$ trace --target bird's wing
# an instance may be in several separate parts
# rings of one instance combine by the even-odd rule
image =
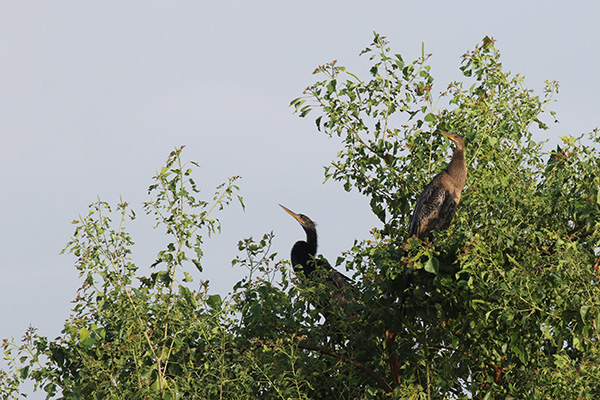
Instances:
[[[350,286],[352,286],[352,280],[332,267],[329,263],[325,258],[320,257],[316,260],[319,267],[324,270],[326,280],[331,282],[339,289]]]
[[[336,300],[340,304],[347,304],[356,302],[353,293],[353,284],[352,280],[332,267],[326,259],[318,256],[316,260],[318,267],[325,275],[325,280],[329,287],[328,292],[330,297]]]
[[[332,283],[335,288],[332,287],[329,291],[330,296],[336,300],[340,304],[346,304],[353,303],[356,301],[352,292],[353,286],[352,280],[348,277],[333,268],[329,267],[331,269],[327,271],[326,281]]]
[[[420,238],[424,237],[428,230],[430,223],[437,218],[448,194],[445,188],[434,179],[431,183],[426,186],[419,198],[413,214],[409,228],[409,236],[416,236]]]
[[[348,277],[334,269],[332,269],[329,273],[328,277],[334,284],[338,289],[340,289],[352,286],[352,280]]]

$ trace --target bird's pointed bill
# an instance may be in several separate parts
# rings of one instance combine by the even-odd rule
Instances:
[[[293,217],[300,223],[302,223],[302,222],[298,214],[295,213],[284,206],[280,204],[279,204],[285,211]]]
[[[443,134],[447,137],[454,142],[456,142],[456,140],[452,135],[447,132],[439,130]]]

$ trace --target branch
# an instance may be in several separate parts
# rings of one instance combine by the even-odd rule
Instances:
[[[398,360],[396,354],[393,349],[394,344],[396,335],[391,329],[386,329],[385,336],[386,334],[386,345],[392,378],[394,386],[400,384],[400,380],[399,367]]]
[[[600,262],[600,256],[596,261],[593,267],[593,272],[594,274],[598,274]]]
[[[297,346],[304,349],[316,351],[339,359],[340,361],[350,363],[365,373],[374,380],[375,380],[380,387],[387,393],[392,393],[393,391],[392,387],[379,375],[374,371],[368,367],[358,361],[351,358],[344,354],[339,354],[327,348],[310,344],[305,342],[299,342]]]
[[[566,233],[566,237],[571,241],[575,240],[576,241],[584,239],[596,233],[596,229],[578,234],[579,231],[585,227],[585,223],[584,225],[580,225],[574,228]],[[540,246],[535,246],[539,251],[546,255],[552,255],[556,253],[556,241],[546,249],[541,248]]]
[[[394,390],[381,376],[367,366],[352,358],[344,354],[339,354],[328,348],[311,344],[303,341],[299,336],[300,341],[296,344],[298,348],[301,348],[307,350],[316,351],[336,358],[343,362],[350,363],[374,380],[386,393],[392,393]],[[253,345],[242,345],[234,346],[231,348],[244,349],[263,346],[277,346],[277,344],[267,340],[258,339]],[[398,381],[399,383],[399,376]]]

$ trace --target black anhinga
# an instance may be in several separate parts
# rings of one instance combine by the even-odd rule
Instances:
[[[318,267],[324,269],[326,274],[326,280],[332,282],[336,288],[341,289],[350,286],[350,279],[330,266],[327,260],[320,258],[316,258],[317,246],[317,235],[315,223],[308,217],[302,214],[297,214],[280,204],[284,210],[298,221],[306,233],[306,241],[297,241],[293,246],[291,252],[291,261],[295,272],[301,271],[306,278],[311,278],[311,276]]]
[[[447,168],[434,177],[432,181],[425,187],[419,198],[412,217],[409,229],[409,236],[415,236],[423,240],[431,237],[433,231],[437,231],[444,230],[448,228],[454,216],[461,197],[462,191],[466,182],[467,172],[464,154],[465,147],[463,138],[459,135],[440,131],[457,145],[450,162]]]

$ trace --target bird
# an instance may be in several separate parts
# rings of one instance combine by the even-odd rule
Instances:
[[[343,290],[350,288],[352,280],[333,268],[325,258],[316,258],[317,250],[317,235],[315,223],[306,215],[295,213],[281,204],[279,204],[286,212],[299,222],[306,233],[306,241],[297,241],[293,246],[291,252],[291,260],[293,268],[297,275],[301,271],[308,280],[313,277],[316,270],[321,268],[325,273],[325,280],[332,283],[336,289]],[[339,298],[343,301],[345,299]]]
[[[467,177],[467,171],[464,154],[465,148],[463,137],[457,134],[439,131],[455,143],[456,147],[448,167],[434,177],[430,183],[425,187],[418,200],[412,216],[409,228],[409,237],[415,236],[422,240],[431,239],[433,231],[447,230],[456,212]]]

